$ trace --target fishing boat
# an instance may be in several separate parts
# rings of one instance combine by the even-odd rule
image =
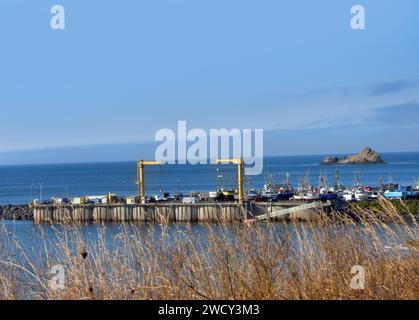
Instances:
[[[275,190],[276,187],[275,186],[272,182],[272,175],[269,175],[265,177],[265,182],[259,194],[259,199],[263,201],[276,201],[277,199],[277,194]]]
[[[308,168],[304,177],[305,178],[299,179],[299,186],[296,193],[293,195],[292,199],[295,200],[299,200],[310,201],[319,200],[320,196],[319,191],[312,187],[310,180],[310,171]]]
[[[290,175],[287,171],[285,174],[285,179],[283,185],[276,188],[275,191],[277,192],[278,196],[277,195],[277,200],[289,200],[293,197],[294,193],[294,191],[291,185],[290,180]]]
[[[288,189],[280,188],[276,188],[275,191],[277,195],[277,200],[290,200],[290,198],[292,198],[294,194],[292,190]]]
[[[310,191],[306,193],[305,193],[303,197],[303,200],[309,201],[313,201],[321,199],[320,198],[320,194],[318,192],[314,191]]]
[[[345,186],[341,183],[340,173],[337,167],[336,167],[334,176],[335,182],[333,187],[329,189],[329,190],[338,194],[343,192],[345,190]]]
[[[373,191],[369,192],[369,200],[375,200],[379,198],[381,197],[379,196],[381,196],[379,191],[371,190]]]
[[[398,190],[394,189],[392,190],[386,190],[384,193],[384,197],[388,199],[405,199],[407,195],[407,193],[405,190],[399,189]]]
[[[215,200],[216,200],[218,196],[218,192],[216,191],[210,191],[208,194],[209,198]]]
[[[320,199],[323,200],[334,200],[338,199],[338,194],[332,191],[327,190],[327,191],[322,192],[321,190],[320,193]]]
[[[216,170],[217,174],[217,178],[216,182],[217,186],[215,192],[211,192],[209,193],[209,197],[218,201],[232,201],[236,200],[237,193],[233,188],[229,190],[224,187],[224,177],[223,172],[221,168],[217,168]]]
[[[384,193],[384,197],[390,199],[394,198],[398,199],[402,199],[417,198],[419,195],[419,191],[415,190],[412,186],[403,186],[396,189],[390,190],[386,190]]]
[[[259,197],[259,192],[256,190],[250,177],[246,176],[245,179],[246,185],[248,190],[245,195],[245,199],[248,201],[256,201]]]
[[[275,187],[270,183],[265,183],[262,188],[260,194],[260,199],[264,201],[276,201],[278,197],[278,193],[275,191]]]
[[[354,186],[352,190],[353,196],[353,200],[356,201],[365,201],[369,199],[369,193],[365,191],[363,187],[362,186],[359,171],[354,171]]]
[[[249,201],[254,201],[258,199],[259,197],[259,193],[254,189],[249,190],[246,194],[246,200]]]
[[[362,189],[356,189],[354,193],[354,197],[355,201],[367,201],[369,198],[369,193],[365,191]]]
[[[223,200],[227,201],[231,201],[235,200],[235,198],[236,192],[233,190],[229,190],[221,189],[221,194],[223,198]]]
[[[334,189],[328,187],[327,174],[325,173],[321,173],[319,176],[319,198],[322,200],[334,200],[338,198],[338,194],[334,192]]]
[[[354,192],[351,190],[345,190],[340,194],[339,198],[346,202],[356,201],[355,200]]]

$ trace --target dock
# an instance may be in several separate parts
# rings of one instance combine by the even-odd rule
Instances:
[[[249,219],[265,220],[267,219],[275,221],[296,219],[301,220],[308,220],[316,212],[328,210],[332,207],[330,203],[315,204],[293,201],[285,201],[283,202],[245,202],[243,205],[235,202],[204,202],[191,204],[177,203],[124,204],[95,204],[73,205],[58,205],[54,204],[33,206],[33,211],[34,221],[37,223],[61,223],[84,222],[149,222],[154,223],[189,222],[237,222]]]
[[[265,220],[280,219],[282,218],[287,219],[291,219],[293,218],[298,219],[302,219],[308,214],[314,210],[318,210],[323,211],[326,209],[330,208],[331,204],[330,202],[313,202],[309,203],[305,203],[287,208],[277,209],[270,208],[270,210],[266,210],[265,214],[255,216],[255,219],[259,221]]]

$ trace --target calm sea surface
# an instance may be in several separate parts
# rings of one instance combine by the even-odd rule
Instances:
[[[20,204],[27,203],[34,198],[46,200],[53,196],[68,197],[87,195],[99,195],[111,192],[120,195],[135,195],[137,188],[135,184],[136,176],[136,162],[115,162],[110,163],[68,164],[11,166],[0,166],[0,204]],[[222,185],[228,189],[233,185],[236,174],[236,166],[198,165],[167,165],[146,167],[146,194],[158,194],[162,191],[187,193],[193,191],[208,191],[215,190],[217,183],[217,168],[221,169],[223,174]],[[381,155],[387,164],[378,165],[338,166],[341,181],[344,185],[353,186],[354,172],[358,170],[362,185],[377,185],[378,177],[382,176],[385,182],[392,180],[403,185],[413,185],[413,178],[419,178],[419,152],[414,153],[389,153]],[[303,176],[306,170],[310,170],[312,183],[317,185],[320,172],[327,173],[330,186],[334,183],[335,166],[322,166],[318,164],[324,157],[319,154],[314,156],[293,156],[271,157],[265,158],[263,174],[256,176],[252,176],[247,179],[246,188],[252,186],[259,189],[262,185],[267,175],[272,175],[274,183],[280,183],[284,181],[286,172],[289,172],[292,184],[297,185],[299,177]]]
[[[92,223],[76,224],[68,226],[62,225],[36,224],[31,221],[0,220],[0,234],[1,252],[14,257],[20,260],[21,249],[27,253],[29,257],[34,258],[45,250],[44,244],[46,243],[51,253],[57,253],[62,249],[55,245],[65,238],[71,248],[77,253],[77,244],[74,240],[75,231],[80,235],[80,239],[88,246],[97,246],[99,240],[102,236],[108,248],[112,249],[124,245],[123,239],[118,235],[127,233],[132,238],[139,239],[146,238],[157,244],[162,238],[164,232],[168,245],[174,236],[183,237],[189,235],[197,240],[197,245],[205,245],[210,227],[215,236],[226,234],[232,241],[235,237],[235,228],[216,224],[192,223],[176,223],[170,224],[163,229],[161,225],[141,222],[124,224],[111,222],[100,224]],[[281,235],[289,235],[293,245],[297,249],[300,239],[296,234],[318,232],[317,227],[302,223],[298,224],[288,223],[276,223],[271,225],[273,229],[272,237],[278,236],[277,241],[280,241]],[[387,229],[376,224],[376,233],[386,245],[401,245],[410,237],[407,232],[396,223],[390,223],[386,226],[392,230],[394,237],[388,237]],[[336,225],[334,230],[335,234],[347,234],[363,226],[345,225]],[[258,224],[259,228],[266,228],[267,234],[270,226],[263,224]],[[411,230],[416,233],[418,231],[413,224],[409,223]],[[371,241],[366,233],[365,241]]]

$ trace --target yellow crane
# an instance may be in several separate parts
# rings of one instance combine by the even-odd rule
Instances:
[[[151,161],[139,160],[137,163],[137,179],[136,183],[139,187],[139,194],[141,203],[145,203],[145,193],[144,172],[144,168],[145,166],[156,165],[160,165],[160,161]]]
[[[234,164],[238,165],[238,190],[239,202],[240,204],[244,204],[244,162],[242,158],[238,158],[234,159],[219,159],[217,160],[217,164]]]

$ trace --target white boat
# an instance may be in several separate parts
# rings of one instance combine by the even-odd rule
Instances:
[[[369,199],[369,194],[365,191],[361,189],[359,189],[355,191],[354,196],[355,200],[358,201],[365,201]]]
[[[312,187],[310,181],[310,170],[307,170],[305,175],[304,178],[300,178],[299,187],[296,193],[291,197],[295,200],[302,200],[309,201],[318,200],[320,199],[320,195],[318,190],[317,189]]]
[[[304,200],[304,194],[302,193],[297,193],[293,195],[292,199],[295,200]]]
[[[320,199],[320,194],[318,192],[314,192],[311,191],[307,192],[307,193],[303,195],[303,199],[309,201],[316,200]]]
[[[353,192],[349,190],[345,190],[342,194],[341,192],[341,197],[343,201],[349,202],[351,201],[355,201],[355,197]]]
[[[263,200],[267,200],[267,201],[271,200],[272,201],[276,200],[278,196],[274,189],[274,187],[272,184],[268,183],[264,184],[262,189],[260,193],[260,198]]]
[[[252,189],[253,190],[249,190],[246,194],[246,198],[248,201],[252,201],[257,199],[259,195],[258,194],[256,190]]]
[[[369,198],[374,200],[379,198],[380,196],[380,194],[378,192],[374,191],[375,192],[371,192],[369,195]]]
[[[216,191],[210,191],[209,194],[209,198],[214,199],[216,199],[218,196],[218,192]]]
[[[300,193],[295,193],[291,199],[294,200],[303,200],[304,198],[304,194]]]
[[[301,191],[293,195],[292,199],[295,200],[302,200],[309,201],[318,200],[320,199],[320,195],[318,192],[314,191],[309,191],[301,192]]]

